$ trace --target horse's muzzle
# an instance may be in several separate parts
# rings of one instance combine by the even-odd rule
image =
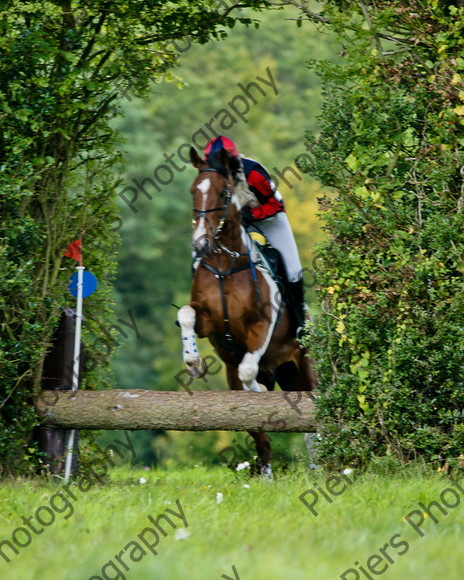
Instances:
[[[200,239],[192,241],[192,247],[196,257],[204,257],[213,251],[213,243],[209,241],[207,237],[201,237]]]

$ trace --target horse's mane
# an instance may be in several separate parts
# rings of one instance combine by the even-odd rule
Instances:
[[[249,189],[248,185],[241,160],[240,161],[240,167],[234,176],[235,182],[234,191],[239,203],[240,207],[241,208],[247,205],[251,202],[257,203],[257,199],[253,192]]]
[[[259,203],[255,195],[249,188],[244,169],[242,158],[243,156],[230,158],[226,154],[222,158],[218,158],[217,154],[208,154],[207,159],[208,164],[215,170],[226,176],[231,173],[234,179],[234,192],[240,208],[252,203],[255,205]],[[221,152],[225,152],[224,148]]]

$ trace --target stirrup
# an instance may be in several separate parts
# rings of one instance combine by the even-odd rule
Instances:
[[[305,330],[305,326],[303,325],[304,326],[299,326],[296,331],[296,340],[300,342],[306,335]],[[301,344],[299,346],[301,349],[304,348]]]
[[[307,323],[311,320],[310,316],[309,309],[306,303],[304,303],[304,323],[297,326],[296,333],[296,337],[298,341],[301,341],[306,335],[306,333],[305,328]],[[302,347],[300,346],[300,348],[304,348]]]

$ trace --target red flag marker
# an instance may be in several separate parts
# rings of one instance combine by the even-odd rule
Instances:
[[[82,265],[82,248],[81,239],[79,238],[70,244],[64,254],[65,257],[69,257],[74,260],[79,261],[80,265]]]

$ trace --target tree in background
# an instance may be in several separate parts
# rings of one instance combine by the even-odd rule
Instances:
[[[179,56],[170,43],[187,35],[194,42],[205,43],[211,38],[224,38],[226,28],[239,21],[248,25],[253,21],[240,15],[231,17],[232,3],[199,0],[170,3],[96,0],[80,2],[70,0],[26,2],[6,0],[0,10],[0,217],[0,329],[0,373],[2,394],[0,404],[0,463],[5,472],[20,466],[32,426],[37,423],[33,404],[40,390],[43,360],[60,313],[66,303],[66,287],[72,265],[62,257],[67,245],[85,232],[84,245],[85,261],[101,281],[100,290],[86,302],[87,329],[102,337],[101,347],[88,350],[88,357],[99,369],[114,340],[103,331],[112,319],[109,291],[116,248],[116,218],[115,189],[119,181],[114,176],[115,166],[121,158],[115,132],[109,121],[118,113],[117,99],[129,84],[134,95],[145,95],[151,81],[166,77]],[[240,5],[258,8],[266,3],[259,0],[249,0]],[[94,372],[93,381],[101,386],[102,375]]]
[[[280,94],[262,84],[268,93],[265,98],[255,87],[251,89],[257,102],[251,104],[246,123],[239,120],[228,130],[221,130],[236,141],[242,153],[258,159],[272,172],[274,167],[281,171],[286,167],[295,168],[294,158],[300,153],[303,140],[302,126],[316,130],[315,118],[320,109],[321,97],[317,76],[304,70],[307,56],[335,59],[336,55],[329,36],[297,29],[293,20],[299,14],[294,8],[280,11],[268,11],[260,14],[260,27],[235,27],[223,41],[189,46],[188,40],[177,45],[183,50],[174,81],[155,85],[146,99],[136,99],[130,91],[123,103],[125,117],[114,121],[125,140],[126,171],[118,192],[143,181],[152,200],[139,193],[135,205],[136,213],[120,198],[120,208],[123,221],[116,283],[116,308],[119,315],[127,319],[127,310],[132,309],[140,329],[140,339],[131,333],[127,340],[123,340],[112,364],[118,388],[130,388],[136,386],[158,390],[181,390],[190,381],[183,368],[180,332],[174,324],[177,312],[172,303],[182,305],[188,302],[191,278],[191,196],[189,190],[196,173],[192,166],[176,172],[173,180],[158,192],[148,179],[153,179],[156,168],[183,143],[189,143],[194,133],[200,129],[240,91],[238,83],[246,86],[258,76],[267,78],[266,67],[270,68]],[[284,196],[304,267],[311,267],[314,243],[323,237],[316,215],[320,187],[308,176],[287,170],[279,188]],[[217,451],[230,444],[237,434],[169,432],[167,438],[153,438],[151,462],[147,454],[147,435],[134,434],[140,461],[151,463],[161,456],[162,461],[218,462],[222,460]],[[227,388],[224,370],[219,363],[212,365],[212,374],[189,384],[192,390]],[[289,459],[292,445],[303,446],[301,435],[273,434],[274,450]],[[215,356],[206,338],[199,347],[203,355]],[[308,287],[307,298],[313,301],[314,295]],[[251,11],[243,10],[241,14],[245,17]],[[213,127],[221,129],[217,121]]]
[[[464,442],[464,297],[463,270],[464,228],[464,84],[464,10],[462,2],[377,2],[363,1],[319,2],[320,14],[311,11],[305,2],[300,15],[337,34],[343,46],[344,65],[336,67],[328,63],[315,65],[325,91],[318,139],[306,136],[314,159],[305,163],[303,168],[333,191],[319,199],[328,239],[317,262],[318,290],[323,309],[309,340],[319,364],[321,397],[318,405],[322,425],[319,456],[331,465],[362,465],[371,457],[389,455],[406,461],[420,456],[439,463],[461,456]]]
[[[300,127],[315,118],[320,108],[321,98],[316,75],[307,75],[303,67],[308,54],[333,59],[334,52],[327,37],[303,34],[289,18],[297,17],[297,11],[266,12],[260,15],[260,29],[235,27],[225,40],[191,48],[182,54],[178,73],[184,86],[181,91],[175,82],[156,85],[147,99],[124,99],[125,117],[117,120],[118,129],[125,138],[126,171],[118,192],[142,183],[152,200],[139,193],[133,208],[120,199],[123,222],[120,231],[122,241],[116,282],[118,311],[122,317],[130,308],[141,325],[140,339],[131,338],[123,341],[113,365],[120,388],[136,385],[159,389],[172,389],[178,386],[173,376],[183,368],[178,328],[174,326],[176,311],[170,303],[183,304],[188,299],[191,277],[191,198],[189,190],[196,171],[190,166],[176,172],[172,181],[157,191],[149,180],[154,178],[154,170],[183,143],[190,143],[193,134],[200,129],[240,91],[237,84],[247,85],[259,76],[267,78],[266,67],[270,67],[279,91],[277,97],[269,87],[266,98],[252,87],[257,103],[251,105],[246,124],[239,119],[228,131],[217,124],[213,126],[234,139],[243,153],[260,160],[272,173],[290,166],[295,169],[294,159],[299,154],[303,136]],[[303,265],[310,267],[314,242],[322,238],[316,215],[319,186],[301,172],[287,170],[278,187],[284,196],[299,246]],[[195,381],[194,388],[201,387],[203,381]],[[127,198],[131,200],[133,193],[128,191]]]

